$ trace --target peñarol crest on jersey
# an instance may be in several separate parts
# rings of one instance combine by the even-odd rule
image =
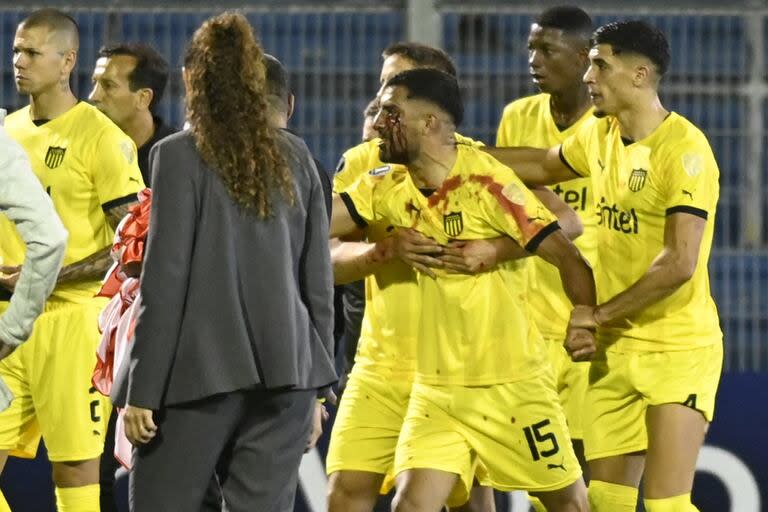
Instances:
[[[63,161],[65,155],[66,149],[61,147],[49,146],[45,158],[45,163],[48,168],[54,169],[60,166]]]
[[[640,191],[644,187],[646,180],[647,174],[647,170],[641,169],[633,169],[629,179],[628,186],[631,191],[636,192]]]
[[[463,230],[463,220],[461,212],[450,212],[444,216],[444,229],[445,233],[451,237],[457,237]]]

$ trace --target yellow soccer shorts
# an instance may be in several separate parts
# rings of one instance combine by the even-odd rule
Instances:
[[[393,484],[392,473],[396,446],[408,405],[412,384],[412,376],[395,375],[383,376],[354,367],[340,402],[332,431],[326,465],[326,470],[329,475],[340,470],[355,471],[364,471],[387,475],[382,487],[382,492],[386,494]]]
[[[108,398],[103,396],[92,387],[91,378],[96,361],[96,349],[100,339],[97,322],[99,313],[106,303],[106,299],[94,299],[81,304],[51,298],[46,305],[44,313],[37,319],[31,337],[8,357],[0,361],[0,375],[12,391],[14,398],[9,408],[0,413],[0,449],[10,451],[10,455],[25,458],[35,458],[41,434],[45,441],[49,459],[54,462],[88,460],[98,457],[102,453],[111,405]],[[3,311],[7,306],[7,302],[0,305]]]
[[[647,406],[677,403],[686,405],[702,413],[708,422],[713,420],[715,398],[722,370],[723,352],[722,343],[712,345],[691,350],[656,352],[635,352],[599,351],[590,366],[589,383],[585,401],[584,422],[585,427],[584,438],[586,459],[590,460],[646,450],[648,443],[645,418]]]
[[[573,362],[563,345],[565,337],[565,333],[561,339],[545,339],[548,349],[548,358],[553,369],[556,386],[559,397],[567,422],[571,439],[583,439],[583,426],[584,400],[588,384],[589,368],[589,362]]]
[[[456,506],[466,502],[476,473],[481,485],[504,491],[521,490],[532,492],[554,491],[568,486],[581,477],[581,470],[573,451],[564,415],[560,406],[551,373],[546,371],[532,378],[512,383],[480,387],[438,386],[415,383],[395,456],[395,474],[411,469],[432,469],[457,474],[460,478],[447,501],[449,506]]]

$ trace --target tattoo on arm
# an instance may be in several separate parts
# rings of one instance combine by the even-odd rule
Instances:
[[[56,282],[60,283],[78,281],[102,279],[107,271],[114,262],[110,256],[111,246],[108,246],[79,261],[63,267]]]
[[[113,230],[116,230],[118,225],[122,220],[128,213],[131,207],[138,203],[136,202],[131,202],[122,205],[116,206],[104,211],[106,217],[109,224]]]
[[[97,280],[102,279],[107,271],[114,262],[110,254],[111,250],[111,245],[110,245],[77,262],[73,263],[62,268],[57,281],[59,283],[88,280]],[[105,215],[110,226],[115,230],[121,221],[135,203],[133,202],[117,206],[104,211]]]

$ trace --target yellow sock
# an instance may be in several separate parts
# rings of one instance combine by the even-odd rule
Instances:
[[[690,502],[690,493],[682,495],[660,499],[644,499],[643,501],[645,506],[646,512],[698,512],[698,509]]]
[[[592,512],[635,512],[638,499],[638,490],[633,487],[610,483],[593,479],[588,486],[588,496],[591,509]]]
[[[55,490],[57,508],[58,512],[100,512],[100,489],[99,484],[93,484],[88,486],[61,488],[57,486]]]
[[[0,512],[11,512],[11,511],[10,507],[5,499],[3,494],[1,490],[0,492]]]
[[[533,508],[535,512],[547,512],[547,510],[539,499],[533,496],[529,495],[528,498],[532,507]]]

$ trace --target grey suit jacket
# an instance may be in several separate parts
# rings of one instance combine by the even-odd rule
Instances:
[[[328,224],[321,185],[311,155],[301,139],[276,129],[274,136],[293,173],[297,200],[291,208],[276,191],[272,196],[273,216],[265,221],[244,213],[234,204],[218,175],[203,162],[188,131],[177,133],[156,144],[151,153],[153,201],[148,241],[141,283],[143,305],[137,322],[130,360],[114,383],[113,400],[117,405],[132,405],[152,409],[251,387],[311,389],[325,386],[336,380],[333,361],[332,271],[328,246]]]

